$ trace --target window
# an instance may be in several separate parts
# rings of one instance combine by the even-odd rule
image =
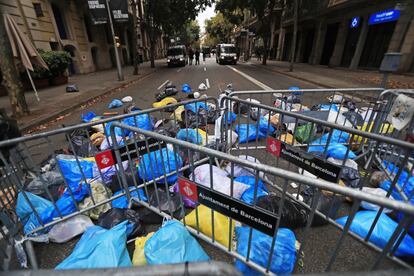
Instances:
[[[33,3],[33,7],[36,15],[38,17],[43,17],[44,15],[42,10],[41,3]]]

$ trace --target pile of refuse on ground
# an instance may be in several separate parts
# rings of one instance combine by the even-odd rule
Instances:
[[[159,150],[147,153],[134,160],[123,161],[122,166],[112,165],[100,171],[94,157],[98,153],[112,148],[114,143],[110,135],[111,122],[103,124],[98,123],[103,117],[91,112],[82,115],[82,122],[97,122],[87,130],[76,130],[69,135],[70,145],[68,149],[58,151],[54,158],[50,157],[42,162],[42,174],[31,180],[18,195],[16,211],[26,235],[43,239],[56,243],[65,243],[78,236],[82,235],[71,254],[58,265],[56,269],[104,268],[206,261],[212,259],[182,222],[208,236],[225,247],[231,246],[242,256],[247,256],[250,247],[249,259],[265,268],[272,249],[272,237],[243,225],[215,211],[213,220],[211,209],[179,194],[178,171],[191,162],[202,160],[203,156],[189,157],[186,150],[177,150],[169,145]],[[133,114],[140,110],[129,96],[111,101],[109,109],[124,108],[124,113],[132,115],[121,120],[126,125],[155,132],[189,142],[224,151],[237,144],[261,140],[269,136],[275,137],[291,145],[307,145],[307,152],[324,158],[342,168],[339,184],[384,198],[391,186],[391,182],[383,171],[372,173],[369,187],[363,187],[361,168],[354,160],[358,153],[354,148],[343,145],[349,142],[350,134],[337,130],[320,135],[323,131],[311,123],[290,121],[276,113],[259,113],[257,109],[240,104],[222,115],[218,107],[206,101],[199,101],[168,109],[168,105],[180,103],[175,97],[178,93],[176,87],[169,82],[161,93],[157,94],[153,107],[166,107],[171,116],[157,121],[151,114]],[[207,161],[183,171],[183,176],[243,202],[277,214],[281,196],[269,190],[267,176],[245,167],[225,162],[213,165]],[[297,260],[298,244],[294,230],[307,226],[310,211],[297,201],[286,198],[281,213],[280,227],[277,233],[270,270],[278,275],[292,273]],[[367,113],[373,110],[359,109],[350,101],[339,111],[337,99],[331,99],[328,103],[308,108],[300,103],[300,94],[292,90],[291,94],[277,98],[274,105],[279,108],[312,116],[318,111],[325,111],[326,120],[335,123],[363,130],[370,128]],[[380,216],[369,240],[379,247],[384,247],[404,215],[385,209]],[[363,201],[350,227],[351,231],[364,238],[375,220],[379,206]],[[321,195],[317,208],[321,212],[341,225],[345,225],[348,216],[337,218],[337,212],[342,202],[353,200],[325,191]],[[224,145],[217,145],[217,133],[210,135],[205,126],[224,119],[231,137]],[[414,224],[404,238],[394,254],[399,257],[414,257]],[[115,128],[116,144],[123,145],[143,138],[128,129]],[[397,180],[408,197],[414,189],[414,178],[405,170]],[[188,84],[184,84],[181,92],[194,99],[207,98],[200,93],[208,89],[203,83],[195,93]],[[309,205],[315,192],[310,186],[295,196]],[[86,208],[86,211],[37,231],[39,227]],[[234,263],[243,274],[249,275],[255,271],[239,260]],[[168,220],[139,203],[144,202],[176,219]],[[383,165],[390,176],[398,169],[396,164],[384,160]],[[239,114],[244,117],[249,114],[255,122],[235,124]],[[322,216],[314,216],[311,227],[328,224]],[[261,164],[259,158],[241,154],[238,158]],[[135,247],[132,256],[127,252],[127,240],[134,240]],[[125,191],[119,171],[123,171],[130,191]],[[403,200],[396,189],[390,195],[397,200]],[[300,174],[317,178],[312,173],[299,169]],[[126,192],[138,200],[128,201]],[[135,188],[146,182],[144,188]],[[214,234],[211,228],[214,219]],[[355,141],[363,137],[353,137]]]

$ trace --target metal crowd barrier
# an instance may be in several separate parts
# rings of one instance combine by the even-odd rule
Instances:
[[[41,155],[45,157],[44,146],[50,150],[57,149],[54,141],[64,138],[73,130],[89,128],[97,124],[109,129],[110,138],[106,137],[108,144],[112,143],[113,148],[95,153],[98,169],[97,177],[103,178],[104,170],[108,166],[115,168],[120,187],[125,192],[103,201],[95,202],[91,207],[80,209],[69,215],[56,217],[52,222],[42,224],[31,233],[36,233],[48,227],[126,195],[130,205],[136,203],[168,219],[175,219],[169,203],[167,212],[160,209],[158,191],[154,186],[168,190],[167,177],[177,175],[181,193],[192,198],[211,209],[211,236],[202,233],[199,225],[209,218],[200,217],[196,208],[196,226],[189,226],[184,216],[183,223],[194,236],[253,268],[261,272],[271,274],[270,267],[274,260],[273,251],[278,233],[284,204],[291,200],[307,209],[308,219],[299,239],[300,245],[296,252],[295,272],[301,265],[301,256],[308,243],[313,221],[316,217],[323,218],[339,230],[338,239],[323,270],[332,271],[342,248],[346,247],[345,238],[351,236],[365,245],[379,252],[369,269],[377,269],[386,256],[404,267],[411,267],[405,261],[393,255],[413,222],[414,206],[407,201],[400,201],[388,198],[403,170],[402,166],[394,175],[389,176],[392,181],[391,188],[384,198],[337,184],[342,165],[328,165],[323,155],[335,131],[340,131],[339,136],[350,135],[344,144],[348,147],[344,157],[349,157],[350,150],[372,152],[358,157],[368,161],[362,183],[366,183],[377,159],[368,156],[381,156],[381,161],[389,160],[390,149],[407,162],[414,149],[414,145],[407,142],[310,117],[305,115],[234,97],[225,97],[222,110],[214,98],[207,98],[184,102],[162,108],[145,110],[112,118],[11,140],[0,143],[0,147],[20,144],[27,149],[23,151],[29,158],[7,158],[0,152],[0,159],[4,165],[1,174],[1,190],[4,195],[9,188],[14,192],[1,201],[2,213],[8,218],[3,220],[2,237],[12,248],[18,239],[27,238],[14,214],[16,195],[20,192],[25,195],[23,180],[30,174],[40,175],[41,170],[38,166]],[[191,128],[204,130],[207,134],[202,145],[198,140],[189,142],[166,136],[164,132],[148,131],[118,121],[129,117],[134,116],[146,114],[169,120],[187,130]],[[216,189],[217,182],[213,173],[214,165],[219,167],[225,164],[230,168],[230,176],[234,175],[235,167],[241,167],[250,171],[255,179],[253,203],[249,205],[234,197],[235,181],[231,176],[229,194],[224,194]],[[294,138],[299,121],[311,123],[310,130],[318,128],[318,134],[328,134],[327,142],[318,144],[325,147],[320,157],[302,153],[311,143],[298,144],[288,142],[286,134],[282,140],[280,136],[287,133],[282,118],[287,116],[294,127],[290,130]],[[369,242],[370,237],[379,217],[385,208],[401,212],[404,216],[383,249]],[[353,201],[348,211],[349,218],[344,226],[339,225],[332,217],[317,209],[321,197],[327,193],[339,197],[349,198]],[[171,117],[163,111],[188,104],[212,102],[221,115],[214,125],[205,122],[202,115],[190,120],[186,110],[181,119],[174,112]],[[379,206],[377,217],[366,237],[362,238],[349,230],[362,201],[370,202]],[[264,266],[250,260],[253,228],[272,237],[271,249]],[[259,179],[263,180],[271,190],[280,196],[277,213],[272,213],[257,206],[257,198]],[[234,220],[249,227],[249,238],[247,242],[247,256],[237,253],[233,239]],[[229,218],[228,245],[223,245],[215,239],[216,228],[214,216],[218,212]],[[240,144],[240,132],[238,140],[234,141],[229,131],[246,123],[256,126],[256,137],[244,145]],[[196,183],[194,168],[207,163],[210,178],[209,185]],[[154,168],[155,164],[145,164],[143,156],[159,152],[161,168]],[[145,201],[141,198],[132,196],[132,192],[141,189],[155,196],[155,202]],[[149,170],[150,179],[138,179],[136,160]],[[35,252],[28,239],[26,248],[32,268],[37,268]],[[312,188],[312,195],[309,202],[299,201],[299,194],[306,188]],[[321,172],[316,179],[296,172],[297,167],[314,172]],[[278,113],[280,124],[274,125],[275,133],[270,133],[271,117]],[[300,164],[295,155],[320,167],[311,169]],[[228,123],[228,111],[236,111],[237,119]],[[242,154],[251,155],[263,164],[238,157]],[[266,130],[261,132],[264,137],[258,138],[261,121]],[[133,183],[128,183],[127,172],[131,173]],[[80,157],[74,155],[76,161],[81,171]],[[73,152],[75,147],[69,138],[69,147]],[[174,161],[173,169],[170,162],[165,162],[164,157]],[[179,157],[183,160],[183,166],[177,166]],[[90,181],[83,174],[82,183]],[[292,182],[297,183],[297,188],[290,188]],[[52,151],[52,160],[56,160],[56,154]],[[180,193],[180,204],[183,208],[183,199]],[[65,180],[65,188],[71,190]],[[42,148],[40,141],[46,141]],[[262,114],[265,120],[259,120]],[[4,222],[13,221],[13,225]],[[167,155],[162,154],[166,148]],[[236,103],[237,109],[232,109]],[[214,132],[214,137],[209,136]]]

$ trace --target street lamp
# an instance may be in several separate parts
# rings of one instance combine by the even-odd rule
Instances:
[[[106,5],[109,18],[109,22],[112,36],[114,49],[116,64],[117,68],[118,78],[119,81],[123,81],[124,80],[124,76],[123,76],[121,64],[119,55],[118,51],[117,42],[114,29],[112,18],[112,16],[109,4],[109,0],[106,0]]]

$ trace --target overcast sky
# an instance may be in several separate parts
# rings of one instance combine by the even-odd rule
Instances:
[[[197,20],[201,28],[201,32],[204,32],[204,22],[205,20],[210,18],[214,16],[215,14],[214,8],[215,4],[213,4],[212,7],[208,7],[204,12],[198,15]]]

